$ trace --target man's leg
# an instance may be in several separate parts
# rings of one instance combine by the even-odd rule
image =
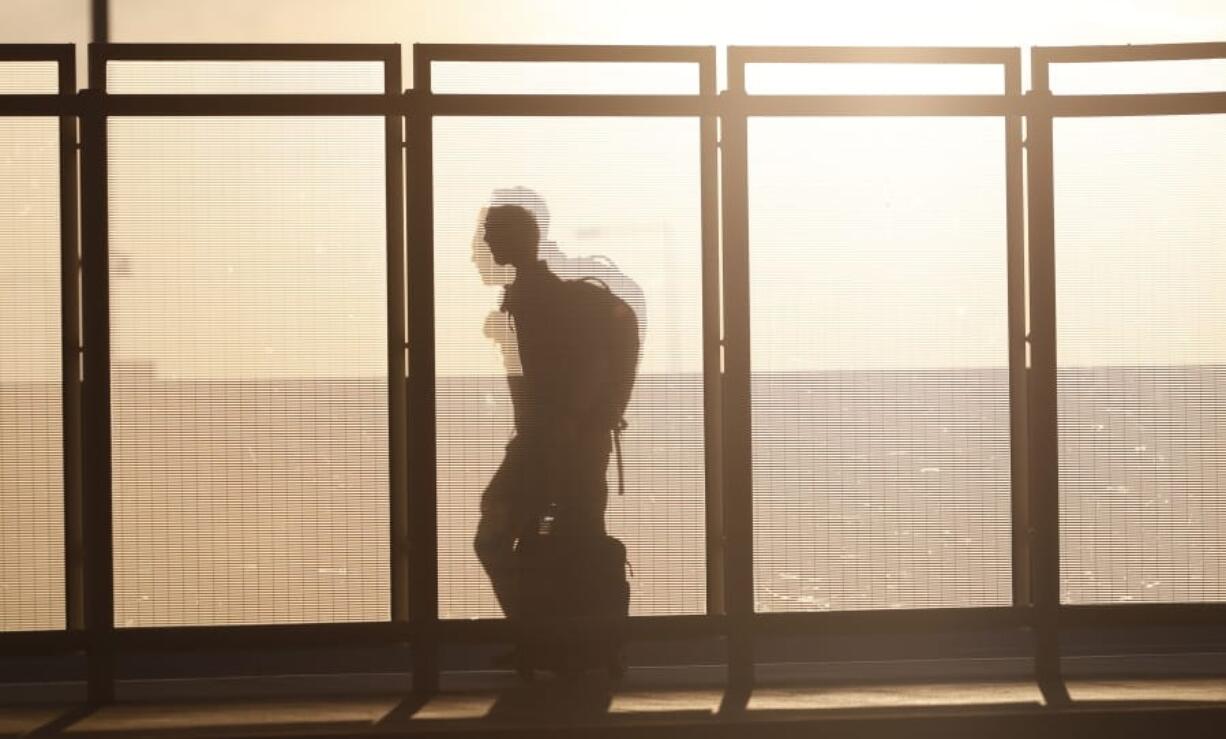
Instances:
[[[481,515],[474,540],[474,550],[489,578],[497,599],[505,615],[509,618],[515,613],[515,604],[518,587],[514,548],[521,524],[519,520],[522,506],[517,501],[523,494],[524,461],[521,445],[514,440],[508,444],[506,456],[484,492],[481,503]]]

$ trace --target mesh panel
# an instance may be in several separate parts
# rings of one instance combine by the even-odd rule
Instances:
[[[745,65],[745,86],[748,94],[826,94],[849,95],[903,94],[1000,94],[1004,92],[1004,77],[1002,65],[981,64],[781,63],[750,63]]]
[[[389,612],[388,454],[384,170],[384,121],[379,117],[302,118],[114,118],[109,125],[113,388],[114,515],[117,625],[126,626],[280,623],[387,619]]]
[[[58,93],[58,64],[53,61],[1,61],[0,66],[0,94],[53,95]]]
[[[1226,186],[1226,115],[1184,117],[1056,120],[1054,140],[1058,317],[1061,554],[1062,600],[1067,603],[1226,601],[1226,362],[1226,214],[1220,201]]]
[[[501,615],[472,546],[483,491],[501,462],[513,428],[507,374],[519,375],[518,349],[506,315],[499,312],[501,288],[512,277],[511,269],[493,266],[482,240],[482,209],[493,201],[534,207],[525,193],[495,195],[494,190],[522,186],[535,192],[549,212],[542,256],[561,277],[599,276],[636,308],[646,329],[640,373],[626,417],[630,425],[623,437],[627,495],[610,494],[607,519],[610,532],[626,541],[633,570],[631,609],[634,614],[700,613],[705,607],[705,540],[701,330],[701,259],[698,121],[686,119],[568,119],[564,118],[488,119],[440,118],[434,125],[435,193],[440,612],[444,619]],[[615,464],[609,464],[609,485],[616,490]]]
[[[0,630],[64,628],[63,460],[60,299],[59,124],[55,118],[0,118]],[[7,82],[8,64],[0,65],[0,79]]]
[[[984,119],[807,119],[751,119],[749,130],[755,580],[758,611],[797,611],[1002,605],[1011,601],[1009,432],[1007,354],[1004,122]]]
[[[622,62],[565,63],[517,62],[433,62],[431,69],[431,88],[434,93],[460,94],[697,94],[699,90],[699,65],[694,63]]]

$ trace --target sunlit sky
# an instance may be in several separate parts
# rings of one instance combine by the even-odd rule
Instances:
[[[999,121],[856,120],[753,121],[750,130],[750,184],[755,368],[779,370],[1003,365],[1005,361],[1003,123]],[[1007,46],[1180,42],[1226,40],[1226,5],[1219,0],[979,2],[958,0],[837,3],[763,1],[730,3],[627,0],[613,3],[536,0],[405,2],[389,0],[112,0],[112,40],[134,42],[390,42],[404,45],[407,81],[414,42]],[[608,255],[644,287],[649,299],[645,371],[698,370],[696,128],[670,122],[554,121],[532,127],[492,120],[440,122],[435,144],[440,369],[449,374],[501,372],[501,356],[484,332],[485,316],[497,307],[498,287],[482,284],[470,260],[476,222],[493,189],[521,185],[538,190],[552,209],[551,237],[568,256]],[[141,203],[121,204],[114,244],[133,295],[178,299],[178,312],[154,311],[116,341],[116,359],[153,363],[165,376],[377,372],[385,357],[373,322],[380,321],[379,212],[350,208],[339,194],[374,193],[380,172],[332,162],[327,172],[284,169],[257,174],[243,216],[258,219],[261,188],[275,199],[289,176],[306,193],[293,204],[322,218],[317,244],[299,240],[322,274],[360,263],[348,277],[349,297],[284,298],[273,311],[260,309],[260,259],[238,245],[229,258],[207,239],[230,244],[276,227],[276,218],[244,237],[241,219],[219,215],[198,198],[221,165],[200,153],[222,144],[204,135],[181,153],[195,164],[138,161],[114,168],[115,185],[143,186]],[[1226,181],[1222,118],[1060,123],[1057,138],[1057,219],[1061,250],[1062,361],[1071,364],[1226,362],[1226,311],[1214,296],[1226,269],[1217,255],[1226,236],[1226,216],[1214,204]],[[0,4],[0,42],[88,41],[88,0],[3,0]],[[1226,89],[1226,64],[1198,64],[1052,79],[1072,91]],[[849,70],[821,91],[924,92],[975,91],[986,82],[971,69],[940,82],[915,70],[881,80],[878,70]],[[183,289],[210,272],[235,275],[229,323],[201,317],[217,296]],[[348,247],[326,215],[328,208],[364,217]],[[806,72],[760,83],[763,91],[813,87]],[[119,143],[146,147],[156,132],[135,125]],[[179,232],[148,210],[178,204]],[[226,136],[270,136],[235,124]],[[177,262],[159,245],[177,239]],[[178,139],[165,129],[164,154]]]
[[[566,0],[343,0],[112,0],[112,33],[115,41],[243,42],[570,43],[874,45],[1041,45],[1147,43],[1220,40],[1226,36],[1226,6],[1217,0],[1033,0],[1010,2],[991,0],[866,0],[859,2],[821,2],[770,0],[747,2],[706,2],[702,0],[621,0],[615,3]],[[0,5],[0,41],[82,41],[88,38],[88,0],[5,0]]]

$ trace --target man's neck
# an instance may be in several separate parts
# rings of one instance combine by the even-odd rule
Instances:
[[[521,278],[550,273],[546,261],[538,259],[526,262],[521,265],[515,265],[516,269],[516,282]]]

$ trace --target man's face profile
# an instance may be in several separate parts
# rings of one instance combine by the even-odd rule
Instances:
[[[483,206],[477,220],[477,227],[474,231],[471,259],[478,271],[484,284],[489,285],[507,285],[514,279],[514,268],[504,264],[496,263],[490,247],[486,239],[486,222],[488,218],[488,208]]]
[[[484,240],[495,263],[499,265],[509,265],[512,261],[512,253],[514,249],[513,240],[508,232],[507,224],[499,219],[491,215],[487,215],[484,226]]]

